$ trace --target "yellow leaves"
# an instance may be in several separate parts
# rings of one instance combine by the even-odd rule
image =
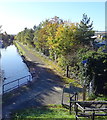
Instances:
[[[75,46],[75,34],[77,30],[77,25],[74,23],[69,22],[67,23],[68,22],[64,23],[59,23],[51,21],[49,21],[43,28],[39,30],[39,34],[40,32],[39,37],[38,35],[40,41],[38,41],[42,43],[40,44],[43,44],[44,41],[50,50],[51,49],[54,53],[56,51],[61,54],[63,54],[64,51],[64,55],[65,54],[71,50],[72,46]],[[41,42],[42,40],[43,42]]]
[[[50,41],[54,40],[53,39],[53,37],[52,36],[48,36],[47,40]]]
[[[62,33],[64,30],[64,29],[63,25],[61,25],[57,28],[56,35],[55,37],[57,38],[60,37]]]

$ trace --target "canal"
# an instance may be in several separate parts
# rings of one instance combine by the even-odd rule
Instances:
[[[24,62],[23,61],[23,60],[18,52],[17,47],[16,49],[15,45],[11,45],[6,48],[0,48],[0,52],[1,56],[0,58],[1,64],[0,68],[1,66],[2,76],[4,78],[1,83],[4,84],[8,83],[17,79],[21,78],[25,76],[31,75],[28,68]],[[8,89],[13,87],[16,86],[17,86],[18,82],[16,82],[18,81],[14,82],[5,86],[4,89],[4,91],[8,90]],[[20,80],[20,84],[22,84],[26,82],[27,80],[27,78],[24,78]]]

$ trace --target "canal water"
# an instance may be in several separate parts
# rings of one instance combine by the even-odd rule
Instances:
[[[18,49],[14,46],[16,45],[12,45],[8,46],[5,50],[5,48],[0,48],[1,56],[0,58],[1,64],[2,77],[5,79],[2,81],[2,84],[6,84],[7,83],[15,80],[28,75],[31,75],[28,68],[24,62],[23,61],[20,55],[17,50]],[[9,84],[5,86],[4,87],[4,91],[6,91],[6,90],[11,88],[15,86],[17,86],[18,82],[17,80],[16,82]],[[20,84],[24,83],[26,82],[28,78],[24,78],[20,80]]]

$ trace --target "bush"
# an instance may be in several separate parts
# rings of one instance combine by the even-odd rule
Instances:
[[[83,84],[87,84],[85,85],[89,86],[89,83],[92,82],[93,84],[93,91],[96,95],[99,94],[106,94],[106,92],[105,92],[107,89],[107,79],[106,81],[107,77],[107,53],[100,52],[90,51],[86,50],[88,49],[82,49],[78,52],[78,56],[76,56],[80,59],[78,59],[78,63],[77,63],[79,67],[79,72],[78,76],[81,80],[82,85]]]

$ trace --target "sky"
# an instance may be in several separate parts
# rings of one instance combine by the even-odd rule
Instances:
[[[106,0],[105,7],[105,31],[107,31],[107,2]]]
[[[34,25],[38,25],[41,22],[47,19],[52,18],[55,16],[57,16],[62,19],[65,20],[69,20],[72,22],[80,22],[84,13],[88,15],[87,16],[91,18],[91,21],[93,21],[93,24],[94,30],[100,31],[104,31],[105,29],[105,0],[91,0],[86,2],[84,1],[76,0],[78,1],[66,0],[67,1],[61,0],[52,0],[54,1],[44,0],[0,0],[0,25],[2,25],[2,32],[6,31],[9,34],[16,34],[21,31],[24,30],[25,27],[29,28],[33,28]]]

